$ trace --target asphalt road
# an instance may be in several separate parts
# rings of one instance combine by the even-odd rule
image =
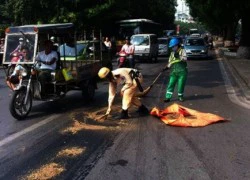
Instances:
[[[49,174],[42,174],[43,170],[47,172],[52,169],[54,173],[50,173],[50,178],[59,179],[134,179],[211,179],[250,179],[250,172],[249,168],[250,163],[249,144],[250,136],[249,109],[244,106],[242,101],[228,89],[228,82],[227,72],[223,70],[223,64],[215,60],[193,60],[188,62],[189,74],[185,94],[186,102],[177,102],[176,94],[170,103],[163,103],[168,77],[168,71],[163,74],[146,97],[142,98],[143,103],[149,108],[158,107],[162,109],[174,102],[199,111],[217,114],[229,120],[228,122],[214,124],[199,128],[188,128],[167,126],[158,119],[151,116],[139,117],[134,107],[130,109],[129,114],[131,118],[127,120],[116,120],[121,106],[120,97],[116,100],[111,118],[104,122],[98,122],[91,120],[95,115],[99,115],[105,112],[107,103],[107,82],[100,82],[96,95],[95,101],[88,104],[82,103],[79,92],[71,92],[63,101],[52,103],[42,103],[35,106],[33,113],[39,114],[25,121],[17,122],[11,118],[7,121],[1,117],[1,133],[0,148],[1,154],[0,159],[1,179],[31,179],[35,177],[45,177]],[[148,87],[168,60],[164,58],[160,58],[157,64],[139,63],[137,67],[141,70],[144,77],[143,88]],[[81,153],[70,154],[63,156],[59,155],[63,150],[77,148]],[[10,128],[5,130],[5,125],[9,123],[16,129],[10,134]],[[0,98],[1,109],[5,109],[6,99]],[[1,83],[1,91],[8,91]],[[6,110],[1,112],[5,112],[5,117],[9,117]],[[50,169],[44,170],[47,165]]]

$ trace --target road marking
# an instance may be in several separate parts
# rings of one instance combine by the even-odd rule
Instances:
[[[48,118],[42,121],[31,126],[24,129],[23,130],[13,134],[0,141],[0,147],[4,146],[5,144],[9,143],[19,137],[38,128],[42,126],[59,117],[61,115],[55,115],[51,116]]]
[[[222,61],[218,61],[219,63],[219,64],[222,74],[225,84],[225,85],[229,99],[234,103],[235,103],[247,109],[250,109],[250,103],[244,98],[242,96],[238,97],[236,92],[232,85],[232,84],[229,78]]]

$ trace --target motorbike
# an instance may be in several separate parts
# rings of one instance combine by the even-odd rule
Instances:
[[[72,34],[75,34],[75,28],[73,23],[64,23],[60,24],[53,24],[25,25],[12,27],[8,27],[8,33],[6,33],[5,40],[6,44],[3,56],[3,64],[9,66],[8,71],[6,74],[7,78],[12,74],[16,66],[20,66],[17,71],[18,81],[15,82],[9,107],[10,112],[13,117],[18,120],[22,120],[26,118],[30,112],[32,107],[33,101],[55,101],[61,99],[70,91],[76,90],[82,92],[83,101],[91,101],[94,97],[97,88],[98,74],[99,68],[100,70],[102,61],[94,57],[90,59],[86,60],[74,52],[78,49],[75,38],[69,39],[64,37],[71,37]],[[40,37],[45,40],[44,37],[50,38],[50,36],[55,36],[61,43],[57,46],[63,47],[63,51],[58,51],[58,48],[54,49],[58,55],[58,59],[56,65],[55,70],[51,72],[51,81],[41,83],[39,75],[40,70],[39,63],[36,59],[37,53],[44,48],[39,41]],[[20,52],[18,48],[20,44],[20,39],[24,39],[25,46],[28,50],[29,54]],[[70,48],[74,51],[66,51],[64,45],[65,44],[69,44],[74,48]],[[27,56],[29,60],[26,62]]]
[[[118,60],[118,68],[126,67],[130,67],[128,59],[128,54],[122,51],[117,53],[118,57],[117,62]]]
[[[211,51],[213,48],[213,42],[208,42],[208,46]]]
[[[45,94],[41,94],[41,88],[42,88],[41,84],[38,79],[38,69],[37,71],[38,62],[37,62],[33,64],[34,65],[28,67],[24,65],[20,64],[18,64],[18,65],[23,67],[22,70],[19,75],[20,80],[14,91],[13,95],[10,102],[9,109],[10,107],[10,112],[14,118],[18,119],[16,120],[21,120],[28,116],[29,112],[31,111],[33,100],[52,101],[57,100],[65,96],[67,90],[66,86],[59,85],[54,82],[55,76],[55,72],[51,72],[52,81],[47,83],[45,88],[46,89],[46,93]]]

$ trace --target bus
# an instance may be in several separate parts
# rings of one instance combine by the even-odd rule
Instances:
[[[129,19],[125,20],[121,20],[116,22],[118,29],[116,36],[116,46],[118,51],[124,43],[124,39],[127,37],[131,37],[132,35],[139,34],[143,34],[141,33],[147,34],[152,33],[150,34],[155,34],[159,36],[162,35],[163,29],[161,24],[148,19]]]

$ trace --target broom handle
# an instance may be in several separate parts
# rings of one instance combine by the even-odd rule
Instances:
[[[150,86],[146,88],[143,92],[141,90],[141,93],[137,94],[137,97],[142,97],[146,95],[147,93],[148,95],[148,93],[153,86],[154,84],[158,79],[163,72],[162,70],[158,75]]]
[[[158,75],[150,86],[153,86],[155,82],[156,82],[163,72],[162,70]]]

